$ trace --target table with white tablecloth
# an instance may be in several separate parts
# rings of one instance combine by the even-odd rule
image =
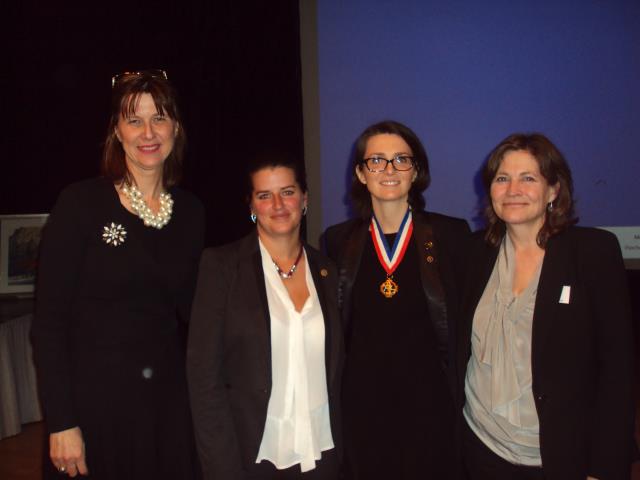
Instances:
[[[20,433],[22,424],[39,421],[43,418],[38,397],[35,371],[32,356],[32,350],[29,335],[33,314],[26,314],[4,321],[0,325],[0,439]]]

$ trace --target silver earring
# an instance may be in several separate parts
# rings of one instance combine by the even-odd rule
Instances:
[[[548,212],[552,212],[553,210],[553,201],[552,201],[547,204],[547,210]]]
[[[255,224],[257,220],[257,218],[255,214],[256,213],[251,212],[250,217],[251,221]]]
[[[307,205],[305,205],[302,210],[302,216],[306,216],[307,212]]]

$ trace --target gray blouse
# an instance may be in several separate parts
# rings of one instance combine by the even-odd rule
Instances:
[[[513,280],[515,269],[515,257],[514,248],[509,236],[505,235],[490,278],[474,314],[472,333],[472,352],[468,365],[465,383],[466,402],[463,413],[470,428],[488,448],[504,459],[515,464],[534,466],[541,465],[539,441],[539,423],[532,391],[531,344],[533,315],[540,273],[540,266],[526,288],[516,297],[513,293]]]

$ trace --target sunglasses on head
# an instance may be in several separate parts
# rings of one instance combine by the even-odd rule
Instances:
[[[164,80],[168,80],[167,74],[165,70],[155,69],[145,70],[129,72],[123,72],[112,77],[112,88],[114,88],[117,83],[122,80],[129,77],[137,77],[148,76],[154,78],[163,78]]]

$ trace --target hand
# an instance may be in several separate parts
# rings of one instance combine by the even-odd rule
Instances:
[[[62,473],[66,473],[71,477],[75,477],[79,473],[82,475],[87,475],[88,471],[85,460],[85,448],[82,433],[78,426],[73,428],[50,434],[50,458],[57,469]]]
[[[598,480],[596,477],[588,476],[587,475],[587,480]]]

